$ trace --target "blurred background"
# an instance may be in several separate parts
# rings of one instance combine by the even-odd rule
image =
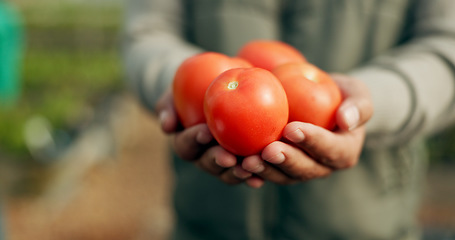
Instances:
[[[5,44],[0,46],[0,70],[4,73],[0,82],[0,189],[4,202],[4,218],[7,240],[38,239],[104,239],[117,240],[164,239],[168,234],[173,221],[171,206],[172,172],[167,161],[167,139],[160,131],[155,118],[145,111],[126,90],[122,77],[122,66],[120,56],[120,32],[123,16],[123,0],[22,0],[0,1],[0,38]],[[455,239],[455,128],[432,138],[429,143],[431,156],[430,169],[419,220],[426,230],[426,239]]]

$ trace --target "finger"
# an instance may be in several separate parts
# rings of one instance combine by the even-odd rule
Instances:
[[[242,165],[235,165],[237,166],[233,167],[233,175],[238,178],[243,179],[248,179],[246,178],[252,177],[253,174],[252,173],[245,170],[240,166]]]
[[[195,161],[196,166],[200,167],[200,168],[209,173],[216,176],[220,176],[228,168],[232,168],[237,164],[237,160],[235,156],[224,149],[218,145],[208,149],[201,157],[201,158]]]
[[[265,182],[264,179],[261,178],[257,176],[253,175],[253,176],[249,178],[245,181],[247,185],[253,188],[259,188],[263,186]]]
[[[296,182],[296,180],[287,175],[282,171],[265,162],[260,156],[256,155],[250,156],[245,158],[242,163],[242,168],[246,170],[255,174],[265,180],[279,184],[291,184]]]
[[[190,161],[198,159],[205,150],[209,147],[211,142],[213,141],[213,137],[210,132],[206,124],[200,124],[193,126],[175,134],[174,139],[174,148],[177,155],[181,158],[185,160],[189,160]]]
[[[238,165],[233,167],[232,167],[221,173],[220,178],[225,183],[233,185],[234,184],[238,184],[244,182],[245,180],[246,179],[252,176],[252,174],[251,173],[244,170]]]
[[[338,74],[333,74],[332,77],[339,87],[342,93],[343,97],[343,101],[339,107],[336,114],[336,118],[337,124],[340,128],[340,129],[349,131],[355,129],[355,128],[364,124],[372,117],[373,113],[373,106],[370,94],[368,89],[366,85],[361,81],[344,75]]]
[[[293,179],[296,179],[300,181],[304,181],[316,178],[319,178],[327,176],[332,172],[332,169],[316,161],[310,157],[304,152],[300,149],[296,147],[280,141],[276,141],[268,145],[263,151],[261,157],[267,162],[274,165]],[[262,173],[257,175],[263,177]]]
[[[365,131],[363,126],[349,132],[335,133],[311,124],[300,122],[292,122],[287,125],[283,131],[284,138],[296,145],[299,148],[307,153],[311,157],[327,166],[338,169],[353,167],[357,163],[359,151],[358,151],[357,147],[361,148],[363,141],[364,134],[360,133]]]
[[[159,120],[161,128],[165,133],[173,133],[177,131],[178,127],[178,120],[177,115],[173,109],[163,109],[159,114]]]
[[[172,94],[170,90],[167,90],[159,100],[157,103],[155,107],[155,112],[157,113],[161,128],[164,132],[168,133],[172,133],[177,131],[179,123],[178,121],[178,117],[174,106]]]

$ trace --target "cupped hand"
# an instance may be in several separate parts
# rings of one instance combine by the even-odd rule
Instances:
[[[155,110],[159,117],[161,128],[165,133],[172,136],[172,145],[175,152],[182,159],[193,163],[201,169],[206,172],[217,177],[222,181],[228,184],[238,184],[244,182],[247,178],[251,182],[250,186],[255,187],[259,187],[263,184],[263,180],[257,177],[252,176],[252,173],[246,171],[239,165],[237,157],[217,144],[209,130],[206,124],[200,124],[184,129],[180,124],[173,103],[173,99],[171,91],[167,91],[160,99],[157,104]]]
[[[359,80],[343,75],[331,75],[341,89],[343,100],[336,114],[337,129],[331,131],[308,123],[298,122],[290,122],[283,131],[283,137],[281,141],[276,141],[268,145],[262,152],[260,156],[249,156],[242,161],[242,168],[265,180],[280,184],[290,184],[328,176],[334,171],[354,167],[357,163],[363,146],[365,135],[365,124],[371,117],[373,113],[372,102],[367,87]],[[251,186],[249,178],[246,183]]]

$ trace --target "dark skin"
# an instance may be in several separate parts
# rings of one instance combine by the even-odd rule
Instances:
[[[156,109],[160,119],[162,130],[173,137],[173,147],[177,155],[183,159],[192,162],[201,169],[217,177],[222,181],[228,184],[239,184],[244,182],[254,188],[259,188],[267,181],[285,185],[325,177],[338,170],[350,168],[356,165],[363,146],[365,135],[365,124],[371,117],[373,113],[373,105],[367,88],[361,81],[345,75],[333,74],[333,78],[340,88],[344,99],[337,112],[336,118],[337,128],[333,132],[308,123],[294,122],[287,124],[283,131],[282,140],[273,142],[264,148],[260,155],[256,155],[240,158],[232,154],[217,144],[210,132],[206,124],[200,124],[181,130],[172,101],[172,95],[169,91],[165,93],[157,104]]]

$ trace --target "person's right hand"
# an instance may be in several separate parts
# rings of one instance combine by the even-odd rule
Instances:
[[[200,124],[184,129],[179,123],[176,111],[174,107],[172,94],[170,90],[161,97],[156,106],[156,112],[160,120],[161,128],[166,134],[171,135],[173,139],[172,144],[177,155],[184,160],[192,162],[201,169],[217,177],[227,184],[238,184],[244,182],[247,178],[251,182],[250,186],[255,187],[259,187],[263,184],[263,180],[246,171],[238,164],[237,157],[217,144],[209,130],[206,124]]]
[[[373,105],[368,88],[362,81],[345,75],[335,74],[331,75],[340,88],[343,98],[342,102],[336,113],[337,128],[333,130],[328,130],[313,124],[295,121],[287,124],[283,131],[283,138],[270,144],[263,149],[260,156],[250,156],[245,158],[242,163],[245,170],[261,177],[265,180],[284,185],[307,181],[325,177],[333,172],[353,167],[358,163],[366,134],[365,124],[373,115]]]

